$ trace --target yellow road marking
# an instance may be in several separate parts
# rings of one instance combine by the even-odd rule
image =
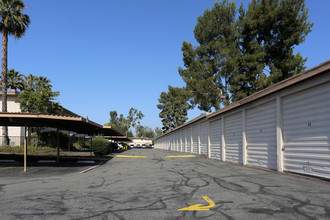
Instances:
[[[215,204],[211,199],[206,196],[203,196],[204,200],[205,200],[210,204],[207,206],[203,206],[203,204],[198,204],[187,207],[180,209],[177,210],[184,211],[209,211],[209,209],[215,206]]]
[[[178,157],[195,157],[195,155],[179,155],[177,156],[165,156],[165,158],[168,158],[175,157],[173,158]]]
[[[137,156],[123,155],[116,155],[116,157],[123,158],[149,158],[146,156]]]

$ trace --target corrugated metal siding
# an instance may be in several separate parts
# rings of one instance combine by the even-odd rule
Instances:
[[[230,162],[242,164],[243,163],[242,150],[242,112],[239,112],[232,115],[226,116],[225,117],[225,141],[226,157],[226,161],[230,161]]]
[[[194,125],[192,128],[193,132],[193,153],[196,153],[197,155],[198,151],[198,125]]]
[[[179,151],[179,133],[177,130],[175,133],[176,136],[176,140],[175,138],[176,142],[176,149],[175,147],[176,151]]]
[[[207,122],[202,122],[200,125],[200,153],[206,155],[207,157],[208,153],[208,122],[206,121]]]
[[[323,177],[330,178],[330,83],[326,83],[283,98],[283,125],[284,165],[284,169],[290,171]]]
[[[173,133],[172,136],[172,145],[171,150],[175,150],[175,133]]]
[[[263,167],[276,170],[277,169],[276,130],[276,102],[275,100],[268,103],[257,106],[246,110],[246,128],[247,150],[247,163],[251,165]]]
[[[186,133],[186,129],[187,128],[183,129],[183,152],[187,152],[187,147],[186,136],[187,134]]]
[[[211,153],[211,158],[221,160],[221,140],[222,130],[221,123],[221,119],[218,120],[210,122],[210,139],[211,147],[210,145]]]
[[[181,152],[184,152],[186,148],[184,147],[186,147],[185,142],[186,137],[184,128],[182,129],[181,130]]]
[[[186,127],[186,131],[187,145],[187,152],[191,152],[191,129],[190,125],[187,129]]]

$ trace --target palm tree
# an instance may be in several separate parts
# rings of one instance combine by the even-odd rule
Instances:
[[[7,57],[8,51],[7,53],[8,43],[8,35],[13,35],[16,39],[20,39],[24,34],[30,23],[30,19],[28,15],[22,13],[25,6],[22,0],[0,0],[0,28],[2,32],[2,62],[1,67],[2,69],[1,73],[2,77],[2,112],[7,112]],[[3,127],[3,131],[2,135],[4,136],[4,140],[3,145],[9,145],[8,131],[8,127]]]
[[[18,74],[20,73],[14,70],[16,69],[12,69],[8,71],[7,76],[7,87],[15,90],[16,91],[22,91],[24,89],[24,85],[25,77],[23,74]]]

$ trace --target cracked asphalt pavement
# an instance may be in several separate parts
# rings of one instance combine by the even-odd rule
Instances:
[[[14,163],[8,163],[0,164],[0,219],[117,219],[121,220],[142,219],[245,219],[330,219],[330,182],[310,179],[231,164],[215,160],[206,159],[200,155],[182,158],[178,157],[165,158],[170,155],[187,155],[182,153],[153,149],[133,149],[121,153],[121,155],[146,156],[148,158],[113,158],[105,162],[98,162],[94,164],[84,164],[76,165],[68,163],[52,164],[31,164],[27,173],[23,172],[22,166]],[[215,206],[206,211],[179,211],[178,209],[198,204],[209,205],[202,197],[206,196],[214,202]],[[82,174],[81,172],[91,167],[95,168]]]

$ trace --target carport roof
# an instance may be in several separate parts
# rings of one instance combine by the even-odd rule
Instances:
[[[125,136],[120,132],[111,127],[102,126],[92,121],[79,116],[74,116],[52,115],[33,113],[0,113],[0,126],[16,126],[39,127],[49,127],[58,128],[64,130],[68,130],[83,134],[87,134],[91,135],[96,134],[101,134],[115,136]]]
[[[110,136],[113,137],[119,137],[126,138],[126,136],[124,136],[121,132],[110,126],[103,126],[102,130],[102,134],[106,137]]]

